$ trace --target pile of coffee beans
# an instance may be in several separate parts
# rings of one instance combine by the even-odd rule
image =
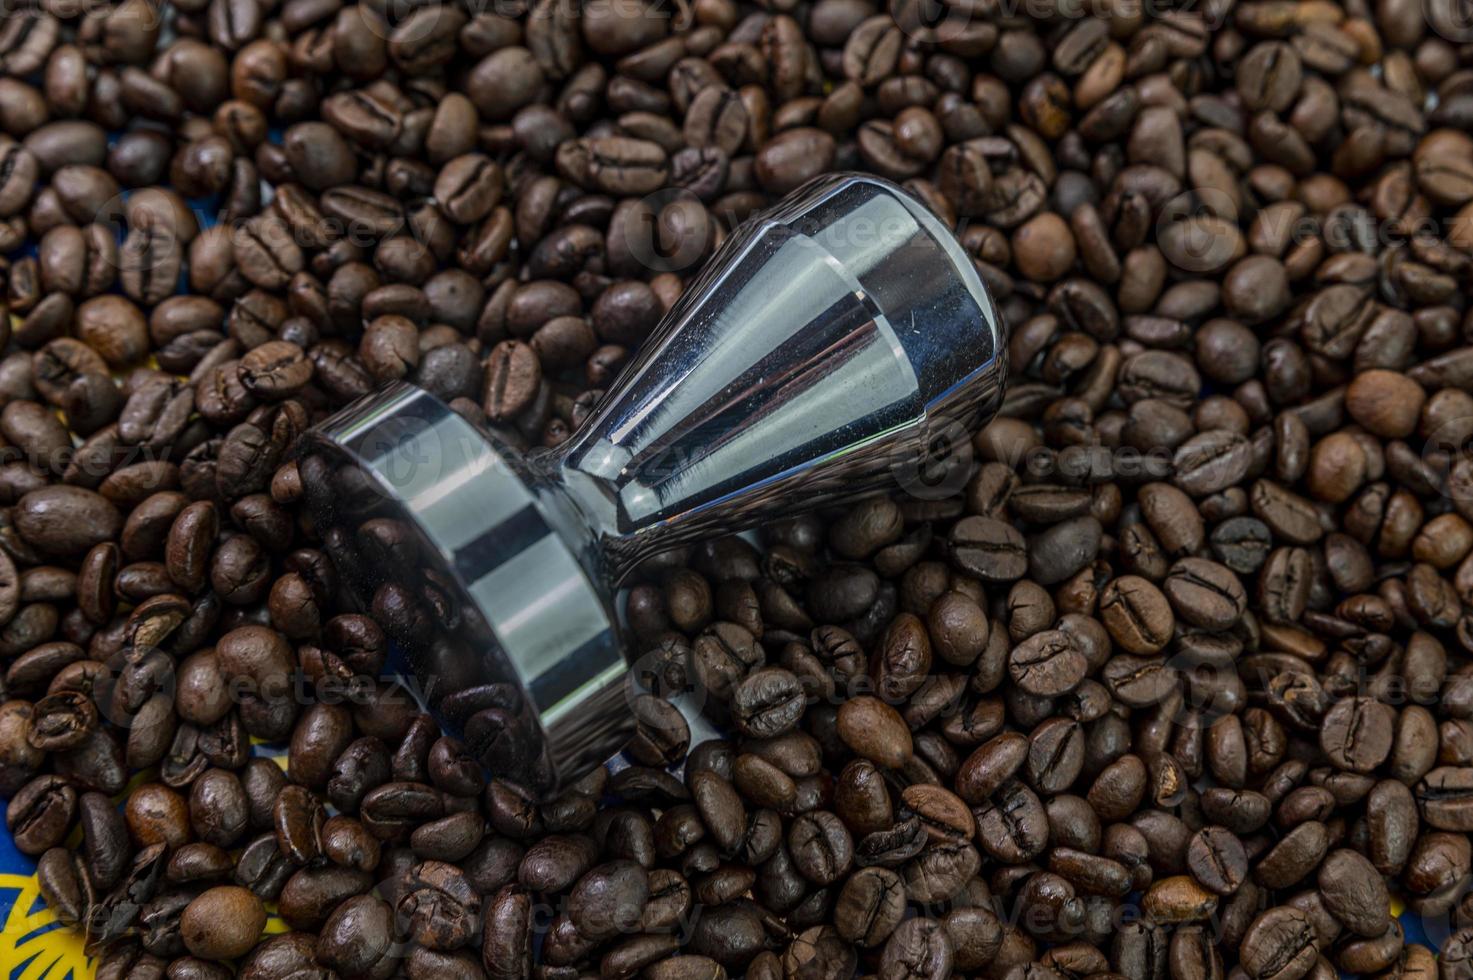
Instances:
[[[1421,978],[1473,978],[1473,591],[1473,20],[1464,0],[1100,0],[1094,4],[887,0],[173,0],[9,0],[0,19],[0,660],[0,794],[14,845],[33,856],[49,908],[85,936],[103,978],[622,980],[934,980]],[[694,548],[643,567],[629,594],[630,634],[662,691],[696,692],[729,738],[699,741],[668,701],[643,693],[627,769],[597,772],[548,802],[478,766],[384,670],[385,626],[356,608],[306,511],[293,446],[313,422],[391,378],[416,382],[523,449],[560,444],[734,226],[809,178],[839,168],[894,178],[957,230],[1009,323],[1012,383],[1001,415],[960,451],[964,482],[909,491]],[[1393,898],[1441,951],[1406,941]],[[255,741],[288,743],[285,766],[251,753]],[[263,937],[269,911],[290,931]]]

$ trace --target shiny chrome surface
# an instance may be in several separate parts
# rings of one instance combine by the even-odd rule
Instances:
[[[543,794],[555,791],[560,773],[589,771],[620,750],[634,727],[625,702],[625,662],[608,589],[585,569],[591,554],[586,535],[559,513],[513,451],[417,387],[395,382],[314,429],[307,454],[299,463],[304,478],[327,492],[309,495],[315,523],[332,535],[336,558],[368,608],[405,653],[424,702],[492,771]],[[361,548],[360,528],[388,520],[412,534],[418,559],[413,568],[377,562]],[[419,614],[401,624],[382,610],[416,601]]]
[[[640,559],[700,537],[729,533],[784,515],[874,492],[914,472],[937,439],[965,437],[995,411],[1003,390],[1005,343],[1001,323],[970,258],[944,226],[900,188],[876,177],[840,175],[814,181],[731,236],[580,429],[561,448],[524,459],[420,390],[401,383],[349,406],[317,429],[301,464],[314,519],[369,610],[378,614],[412,605],[415,614],[390,630],[407,652],[430,705],[494,772],[548,794],[616,752],[633,724],[624,689],[627,670],[613,603],[621,579]],[[376,518],[409,527],[418,543],[416,561],[376,567],[354,548],[362,523]]]
[[[722,247],[582,428],[541,467],[557,475],[598,531],[615,580],[642,557],[701,537],[727,533],[802,507],[814,507],[875,491],[906,471],[933,438],[952,432],[968,433],[995,410],[1003,392],[1005,358],[999,317],[969,256],[931,213],[898,187],[879,178],[837,175],[812,182],[773,210],[748,222]]]

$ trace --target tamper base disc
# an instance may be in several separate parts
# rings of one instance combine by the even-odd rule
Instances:
[[[424,391],[401,382],[350,406],[319,426],[300,465],[311,511],[330,552],[370,611],[406,652],[427,705],[491,771],[541,795],[555,791],[562,775],[586,772],[622,748],[633,725],[623,689],[627,670],[610,601],[588,573],[592,556],[556,511],[557,505],[514,454]],[[398,550],[384,550],[385,539],[396,542]]]

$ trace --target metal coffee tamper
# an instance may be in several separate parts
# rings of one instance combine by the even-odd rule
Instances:
[[[577,430],[559,448],[522,454],[416,387],[399,382],[353,403],[314,429],[299,462],[312,519],[345,579],[402,650],[430,709],[491,772],[545,797],[618,753],[633,730],[628,663],[618,612],[619,583],[639,561],[671,548],[884,489],[923,456],[942,429],[970,432],[993,416],[1005,382],[1005,340],[1000,319],[971,258],[944,224],[912,196],[886,180],[856,174],[816,179],[732,233]]]

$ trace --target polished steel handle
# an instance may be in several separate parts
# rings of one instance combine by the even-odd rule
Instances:
[[[859,175],[834,175],[811,182],[771,211],[745,224],[710,262],[579,431],[545,464],[595,523],[614,579],[648,555],[698,538],[732,532],[805,507],[815,507],[881,490],[941,432],[969,432],[996,410],[1006,378],[1002,322],[972,261],[948,229],[915,199],[887,180]]]

